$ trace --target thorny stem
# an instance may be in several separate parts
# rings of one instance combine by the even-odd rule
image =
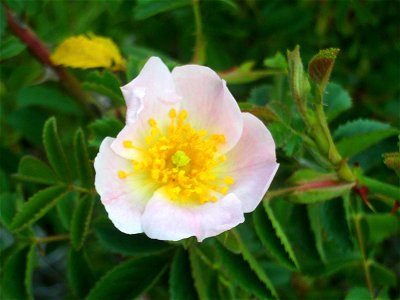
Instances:
[[[26,44],[28,48],[31,52],[40,62],[49,67],[57,74],[64,89],[76,99],[77,99],[88,114],[93,117],[95,116],[95,107],[90,104],[95,104],[92,98],[84,91],[82,89],[76,78],[74,77],[63,68],[59,66],[54,65],[50,58],[50,52],[44,44],[34,32],[27,26],[18,20],[13,14],[9,8],[5,7],[5,10],[7,19],[7,23],[10,29],[22,42]]]
[[[32,237],[33,243],[37,244],[53,242],[60,241],[69,240],[70,236],[67,234],[63,234],[65,235],[58,235],[42,237]]]
[[[369,291],[372,299],[374,298],[374,288],[370,271],[368,259],[366,253],[364,239],[362,233],[361,226],[360,222],[362,217],[360,214],[356,214],[355,216],[354,214],[354,221],[356,234],[361,254],[363,259],[363,263],[364,271],[368,288]]]
[[[192,0],[192,6],[194,15],[195,23],[195,33],[196,37],[195,44],[194,55],[192,61],[195,63],[200,64],[204,64],[206,56],[205,49],[205,44],[203,31],[202,26],[201,13],[199,3],[200,0]]]

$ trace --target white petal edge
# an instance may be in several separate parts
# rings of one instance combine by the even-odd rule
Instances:
[[[118,176],[118,171],[124,171],[127,173],[131,172],[132,167],[130,162],[114,153],[111,148],[114,138],[105,138],[102,143],[98,154],[95,159],[94,165],[96,173],[95,178],[95,186],[98,193],[111,221],[121,231],[128,234],[134,234],[143,232],[141,224],[141,216],[147,202],[151,197],[155,189],[155,187],[145,182],[143,178],[131,176],[121,180]]]
[[[243,113],[244,126],[243,127],[243,133],[239,141],[234,148],[226,154],[226,165],[220,168],[224,170],[222,176],[229,176],[234,178],[235,182],[228,191],[233,193],[241,200],[244,213],[253,211],[258,205],[267,191],[278,169],[279,165],[276,161],[275,147],[275,143],[270,132],[258,118],[248,113]]]
[[[229,194],[215,202],[211,202],[195,206],[181,206],[166,198],[165,194],[161,189],[154,194],[148,203],[142,216],[142,224],[144,233],[151,238],[155,239],[176,241],[193,236],[200,242],[209,237],[215,236],[236,226],[244,221],[244,217],[241,206],[240,200],[233,194]]]
[[[177,93],[182,97],[181,108],[188,110],[188,119],[194,128],[207,130],[211,134],[221,134],[225,135],[226,143],[220,146],[221,153],[228,151],[237,143],[241,135],[243,126],[242,116],[238,105],[234,98],[226,86],[226,82],[219,77],[217,73],[207,67],[195,65],[187,65],[173,68],[172,75]]]
[[[153,114],[158,111],[161,115],[164,112],[168,113],[171,105],[178,103],[181,99],[176,93],[171,73],[165,64],[157,57],[151,57],[146,63],[137,77],[121,88],[124,97],[127,105],[127,109],[126,120],[127,124],[131,124],[135,122],[140,115],[145,119],[157,117]]]

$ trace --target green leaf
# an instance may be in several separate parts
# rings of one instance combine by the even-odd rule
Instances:
[[[269,291],[273,297],[277,298],[278,295],[268,275],[265,271],[261,266],[252,252],[248,247],[247,238],[249,237],[241,230],[242,226],[238,226],[233,232],[238,240],[239,246],[241,250],[241,254],[245,261],[249,264],[251,268]]]
[[[316,247],[324,264],[331,264],[343,261],[348,261],[353,259],[352,243],[349,238],[351,235],[345,217],[344,205],[342,199],[334,199],[336,200],[309,205],[307,206],[307,210],[310,221],[312,231],[313,231],[316,243]]]
[[[328,83],[336,58],[337,54],[339,53],[340,49],[334,48],[330,48],[328,49],[320,50],[319,53],[314,56],[310,61],[308,67],[308,72],[312,80],[318,85],[321,97],[324,93],[326,86]]]
[[[374,214],[365,214],[361,216],[366,222],[368,230],[367,238],[368,236],[368,242],[372,245],[376,245],[380,243],[388,237],[400,234],[400,222],[397,216],[393,215],[380,213]]]
[[[191,269],[191,273],[194,280],[194,284],[198,295],[200,300],[215,299],[219,299],[217,281],[218,283],[218,278],[216,272],[210,268],[210,266],[205,264],[201,258],[199,254],[200,252],[194,247],[189,248],[189,257]]]
[[[167,267],[167,260],[162,256],[153,256],[151,257],[144,257],[136,259],[132,259],[121,263],[110,271],[98,281],[87,297],[86,300],[113,299],[130,300],[138,297],[154,285],[165,271]]]
[[[28,253],[27,254],[27,261],[25,275],[24,283],[28,296],[29,299],[34,299],[33,292],[33,272],[38,263],[37,253],[35,244],[32,244],[29,249]]]
[[[71,242],[73,247],[78,250],[83,246],[84,242],[89,230],[89,226],[92,215],[94,205],[95,201],[94,196],[87,194],[80,199],[76,206],[72,217],[71,224]]]
[[[83,187],[87,188],[91,188],[94,183],[94,175],[93,166],[89,159],[88,151],[85,137],[84,132],[79,128],[75,134],[74,143],[75,165],[78,171],[79,178]]]
[[[266,214],[264,208],[260,206],[255,211],[253,214],[253,221],[256,232],[259,238],[265,247],[272,255],[277,261],[288,268],[293,269],[295,268],[294,261],[291,260],[283,245],[277,236],[273,227],[271,221]]]
[[[288,66],[285,56],[282,53],[278,52],[272,57],[265,58],[263,62],[264,66],[272,68],[284,70],[286,71]]]
[[[56,208],[58,216],[64,228],[68,231],[70,230],[70,225],[72,218],[76,205],[75,205],[79,198],[80,193],[76,192],[70,192],[64,197],[56,204]]]
[[[56,173],[60,179],[65,180],[65,182],[70,182],[71,178],[69,166],[65,155],[64,150],[58,135],[56,123],[56,119],[53,117],[46,121],[43,130],[43,141],[48,159],[51,165]]]
[[[326,115],[329,123],[342,113],[352,107],[352,100],[350,95],[349,95],[348,91],[338,84],[330,82],[326,88],[326,91],[324,95],[324,105],[326,105]]]
[[[68,258],[67,270],[68,280],[70,285],[75,294],[81,299],[85,297],[90,290],[94,283],[94,278],[92,272],[90,268],[86,254],[83,249],[76,251],[72,247],[69,249]]]
[[[25,87],[18,91],[17,96],[17,102],[18,106],[22,108],[27,107],[34,107],[36,106],[41,108],[48,109],[55,112],[70,115],[74,115],[79,116],[83,115],[83,111],[77,102],[69,96],[56,88],[49,86],[41,85],[39,86],[33,86]]]
[[[399,130],[395,129],[384,123],[372,120],[363,119],[359,119],[347,123],[341,126],[335,131],[333,136],[336,142],[337,147],[340,153],[345,157],[351,157],[361,152],[383,140],[389,137],[399,134]]]
[[[264,282],[258,277],[254,271],[254,269],[250,268],[249,264],[243,259],[241,255],[236,255],[228,251],[223,247],[217,244],[216,248],[220,258],[221,262],[221,266],[226,273],[230,280],[232,280],[238,285],[260,299],[269,299],[274,298],[269,291],[265,286]]]
[[[268,100],[271,100],[272,90],[273,92],[273,87],[270,85],[261,85],[252,89],[249,97],[248,102],[261,106],[265,106],[267,104]]]
[[[5,10],[3,5],[1,5],[0,8],[0,38],[2,38],[5,32],[5,31],[7,24],[7,20]]]
[[[229,231],[227,231],[221,234],[216,237],[219,242],[227,249],[233,253],[238,254],[240,254],[240,250],[241,251],[237,240],[235,236]]]
[[[32,156],[25,156],[20,160],[17,178],[21,180],[37,183],[46,184],[50,185],[56,183],[55,173],[50,169],[48,165],[40,160]]]
[[[134,16],[136,20],[143,20],[150,17],[154,16],[160,13],[166,12],[178,8],[191,5],[191,0],[176,0],[164,1],[142,0],[138,0],[136,5],[134,9]]]
[[[107,70],[101,71],[103,72],[95,71],[90,73],[86,78],[85,82],[82,83],[82,87],[88,90],[94,91],[104,95],[110,98],[110,99],[116,106],[120,106],[126,104],[120,90],[121,83],[117,76]]]
[[[396,275],[396,273],[384,266],[374,261],[369,261],[372,280],[378,287],[378,285],[387,286],[395,286],[398,279]]]
[[[11,299],[28,299],[29,295],[26,289],[25,282],[26,275],[27,271],[27,264],[29,249],[30,248],[26,246],[20,249],[19,249],[8,258],[6,262],[2,271],[2,281],[1,279],[2,292],[6,298]]]
[[[188,257],[188,255],[181,247],[175,254],[170,270],[169,283],[170,299],[177,300],[196,299],[196,292],[194,288],[194,284],[191,275],[190,263]]]
[[[25,50],[26,46],[15,37],[12,36],[6,39],[2,39],[0,43],[0,61],[2,61],[16,56]]]
[[[345,298],[345,300],[354,300],[367,299],[371,299],[371,296],[367,288],[363,287],[354,287],[350,289]]]
[[[102,218],[95,222],[95,231],[100,243],[107,249],[113,252],[128,256],[131,255],[149,255],[161,252],[166,250],[171,249],[171,246],[164,242],[157,240],[151,239],[143,234],[128,235],[123,233],[116,229],[114,225],[106,218]]]
[[[16,201],[17,197],[16,194],[8,193],[1,193],[0,196],[0,219],[3,224],[7,227],[11,224],[12,220],[15,215],[16,211],[16,206],[17,202]]]
[[[389,202],[393,202],[390,204],[393,205],[394,203],[394,199],[399,199],[400,197],[400,187],[396,186],[374,179],[364,176],[362,176],[362,175],[358,177],[359,183],[360,185],[364,185],[368,187],[369,191],[378,194],[384,195],[389,197],[392,199],[388,199]]]
[[[293,261],[297,269],[298,267],[299,269],[299,263],[296,258],[292,243],[291,242],[289,238],[286,234],[277,217],[276,218],[276,214],[273,209],[267,201],[263,201],[263,205],[269,219],[273,228],[275,231],[276,235],[279,239],[289,257],[291,261]]]
[[[89,142],[89,145],[94,147],[99,148],[101,143],[104,139],[106,137],[116,137],[119,132],[121,131],[124,126],[122,122],[114,118],[101,118],[103,119],[98,119],[89,125],[90,130],[92,131],[92,136]]]
[[[14,217],[10,226],[10,229],[14,231],[20,230],[29,226],[36,221],[46,214],[54,205],[66,195],[67,191],[66,186],[52,186],[54,187],[49,187],[40,191],[34,195],[26,202],[24,204],[19,212]]]

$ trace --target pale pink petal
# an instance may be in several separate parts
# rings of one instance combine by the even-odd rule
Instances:
[[[244,126],[243,127],[243,133],[238,143],[231,151],[226,154],[226,164],[220,168],[224,173],[219,175],[222,177],[227,176],[231,177],[236,181],[228,191],[233,193],[242,201],[243,212],[250,212],[255,209],[268,189],[279,166],[276,162],[275,143],[270,133],[263,123],[256,117],[248,113],[243,113]]]
[[[132,124],[138,119],[139,114],[146,120],[149,118],[157,118],[157,112],[167,114],[171,107],[176,107],[176,103],[180,101],[181,98],[176,94],[174,85],[171,74],[166,65],[157,57],[151,57],[147,62],[137,77],[129,83],[121,88],[123,94],[127,105],[127,109],[126,120],[127,124]]]
[[[238,225],[244,221],[244,218],[240,202],[235,195],[229,194],[215,202],[211,202],[201,205],[183,207],[166,198],[165,193],[161,190],[156,192],[148,203],[142,216],[142,221],[143,231],[151,238],[162,240],[168,240],[177,241],[192,236],[196,236],[198,241],[201,241],[208,237],[215,236]]]
[[[181,109],[186,109],[188,112],[188,119],[193,127],[197,129],[205,129],[211,134],[224,134],[226,139],[226,144],[222,145],[220,149],[222,153],[227,151],[233,147],[239,139],[242,131],[243,122],[240,110],[237,103],[226,86],[226,84],[214,71],[207,67],[192,65],[188,65],[180,67],[176,67],[172,72],[174,82],[177,93],[182,97],[181,105]]]
[[[129,176],[121,180],[118,176],[118,172],[121,171],[128,173],[132,171],[132,166],[129,160],[124,159],[113,152],[111,148],[111,144],[114,139],[110,138],[105,138],[102,143],[98,154],[95,160],[94,165],[96,171],[95,184],[96,189],[107,212],[110,219],[119,230],[125,233],[131,234],[143,232],[141,224],[141,216],[146,203],[151,197],[156,188],[154,185],[147,181],[143,177],[135,176]]]

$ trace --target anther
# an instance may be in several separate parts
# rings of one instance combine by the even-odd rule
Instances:
[[[170,118],[175,118],[176,116],[176,111],[173,107],[171,110],[170,108],[169,115]]]
[[[123,142],[123,146],[126,148],[130,148],[130,149],[135,147],[133,146],[132,141],[126,140],[124,141]]]
[[[223,180],[224,183],[228,185],[234,184],[235,181],[234,180],[232,177],[225,177]]]
[[[127,173],[121,170],[119,171],[118,172],[118,177],[121,179],[123,179],[127,177]]]
[[[153,119],[149,119],[148,122],[148,124],[152,127],[156,127],[157,126],[157,122]]]

